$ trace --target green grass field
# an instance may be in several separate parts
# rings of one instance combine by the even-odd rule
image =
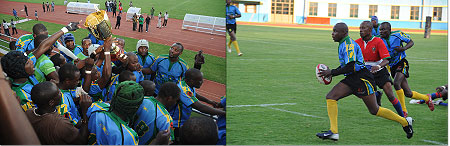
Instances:
[[[202,67],[202,71],[204,74],[204,78],[210,80],[218,82],[224,84],[226,81],[225,63],[225,59],[218,57],[206,54],[204,54],[206,63]],[[31,32],[34,24],[39,23],[43,23],[47,28],[50,35],[60,30],[63,26],[63,25],[41,21],[32,20],[16,25],[18,29],[25,30]],[[150,42],[150,46],[149,51],[155,55],[155,59],[159,55],[164,54],[168,54],[170,46],[163,45],[155,43]],[[193,51],[185,49],[180,57],[185,60],[189,67],[193,67],[194,62],[194,58],[197,53]],[[132,51],[136,50],[136,45],[137,39],[130,38],[117,35],[113,35],[116,37],[124,38],[126,43],[125,44],[125,51]],[[71,32],[75,37],[76,44],[81,45],[81,41],[84,37],[88,36],[89,31],[85,29],[80,29],[75,32]],[[10,20],[13,16],[2,14],[0,14],[0,20],[4,18]]]
[[[159,12],[165,13],[167,11],[169,15],[169,18],[183,19],[186,13],[204,15],[218,17],[225,17],[225,1],[221,0],[181,0],[183,1],[177,0],[162,0],[164,1],[158,0],[131,0],[133,2],[133,6],[141,8],[141,13],[146,13],[150,14],[150,10],[153,6],[155,10],[155,16],[158,16]],[[50,4],[52,0],[8,0],[11,1],[23,2],[32,3],[40,3],[49,1]],[[91,3],[95,3],[100,5],[100,9],[105,9],[105,0],[90,0]],[[128,10],[130,0],[125,0],[121,0],[124,13]],[[64,0],[54,0],[55,5],[64,5]],[[68,0],[68,2],[76,2],[77,0]],[[87,2],[87,0],[78,0],[80,2]],[[119,11],[117,5],[117,13]],[[117,0],[117,4],[120,2]]]
[[[338,142],[324,141],[316,137],[316,133],[329,128],[325,96],[344,76],[336,76],[330,85],[319,84],[315,76],[315,68],[317,64],[321,63],[333,68],[339,66],[337,51],[338,43],[333,42],[331,35],[332,30],[320,30],[239,25],[237,33],[238,41],[244,56],[238,57],[234,49],[232,53],[227,53],[227,94],[228,98],[227,129],[227,144],[234,145],[352,145],[416,145],[447,144],[447,128],[448,114],[447,107],[437,106],[435,111],[431,112],[426,105],[417,105],[409,104],[410,98],[406,98],[409,115],[415,119],[413,127],[415,132],[413,139],[407,139],[405,134],[400,124],[370,114],[364,104],[362,100],[352,95],[338,101],[339,115],[338,121],[340,138]],[[407,53],[410,66],[410,77],[408,81],[411,89],[423,93],[432,93],[437,86],[447,84],[448,64],[447,35],[432,35],[430,39],[424,39],[422,34],[411,34],[415,44]],[[381,106],[395,110],[384,94]],[[286,105],[237,107],[239,105],[282,104]],[[359,32],[350,32],[350,36],[356,40],[359,36]]]

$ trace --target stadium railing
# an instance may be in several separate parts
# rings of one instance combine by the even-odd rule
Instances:
[[[18,39],[10,36],[8,36],[2,33],[0,33],[0,42],[4,42],[1,44],[0,45],[0,56],[2,56],[8,53],[9,51],[9,46],[6,46],[2,45],[3,43],[8,44],[13,40],[17,40]],[[7,40],[2,39],[6,37],[8,40],[9,38],[9,41]]]
[[[212,34],[219,35],[226,35],[225,18],[208,16],[192,14],[186,14],[183,20],[183,22],[182,29],[187,30]]]

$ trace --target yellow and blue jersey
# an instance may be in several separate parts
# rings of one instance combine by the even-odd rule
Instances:
[[[178,62],[171,63],[169,59],[168,55],[160,55],[152,65],[150,69],[156,72],[156,76],[154,81],[156,85],[155,93],[157,94],[159,93],[159,89],[163,83],[168,82],[172,82],[177,83],[181,81],[184,78],[186,70],[190,67],[185,63],[183,59],[179,58]]]
[[[138,58],[139,64],[144,68],[150,68],[153,63],[155,60],[154,55],[152,53],[148,52],[148,55],[144,56],[142,56],[136,51],[133,52],[138,56]],[[150,80],[151,79],[151,75],[144,75],[144,79],[146,80]]]
[[[375,28],[374,26],[372,30],[372,35],[376,37],[380,37],[380,32],[379,27],[380,29],[380,24],[377,25],[379,26]]]
[[[136,82],[138,83],[144,80],[144,76],[142,72],[143,71],[133,71],[133,73],[136,77]]]
[[[354,72],[356,72],[364,68],[364,60],[362,52],[358,44],[348,36],[344,37],[339,43],[338,51],[340,64],[340,67],[344,67],[346,64],[350,62],[355,61]],[[352,73],[346,73],[348,74],[343,74],[346,76]]]
[[[382,39],[386,46],[388,50],[391,57],[389,60],[389,66],[394,66],[404,58],[406,57],[406,53],[405,51],[399,52],[394,49],[398,47],[403,47],[403,42],[408,43],[412,40],[411,39],[409,35],[401,31],[392,31],[388,39],[382,38]]]
[[[88,138],[88,144],[93,145],[138,145],[139,140],[137,135],[134,130],[127,126],[128,124],[119,117],[113,113],[107,111],[109,108],[109,104],[101,102],[97,102],[92,104],[88,110],[87,115],[89,117],[88,128],[90,134]]]
[[[192,88],[188,86],[185,82],[186,81],[181,81],[178,83],[178,87],[179,87],[181,91],[180,98],[179,102],[175,105],[174,106],[169,112],[173,119],[174,123],[174,127],[180,128],[186,120],[188,120],[191,114],[192,110],[192,109],[191,105],[199,100],[196,97],[196,93],[195,88]]]
[[[21,84],[17,84],[13,82],[12,83],[11,89],[14,91],[19,98],[20,100],[20,104],[23,110],[25,111],[32,108],[36,106],[32,101],[31,98],[31,91],[34,85],[38,84],[38,82],[34,76],[33,74],[32,76],[30,76],[26,82]]]
[[[236,19],[230,19],[229,15],[234,15],[241,14],[241,13],[237,7],[233,5],[228,5],[230,6],[226,6],[226,24],[234,24],[236,23]]]
[[[27,34],[20,36],[17,40],[15,46],[16,46],[16,50],[19,51],[24,52],[29,51],[34,49],[34,38],[32,34]]]
[[[219,139],[217,145],[226,145],[226,116],[219,116],[217,122],[218,129],[218,133]],[[226,110],[226,97],[222,97],[222,99],[220,101],[220,105],[225,108],[223,109]]]
[[[60,89],[61,93],[61,96],[62,100],[60,108],[58,110],[59,114],[62,115],[67,118],[75,125],[76,125],[81,118],[81,117],[75,104],[73,100],[75,97],[76,99],[76,91],[75,89],[63,90]]]
[[[134,124],[133,128],[139,136],[139,145],[147,145],[151,143],[155,139],[158,132],[165,130],[170,130],[171,134],[171,140],[174,140],[173,129],[173,121],[169,113],[164,106],[164,105],[154,98],[152,97],[145,97],[137,112],[137,116],[138,118]]]
[[[112,98],[114,94],[116,87],[119,83],[119,74],[112,76],[109,84],[103,92],[102,90],[104,98],[102,100],[106,102],[106,101],[110,101]]]

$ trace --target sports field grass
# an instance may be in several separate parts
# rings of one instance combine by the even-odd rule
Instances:
[[[225,68],[225,60],[226,59],[206,54],[204,54],[206,64],[202,65],[202,71],[204,74],[204,78],[210,80],[220,83],[224,84],[226,80],[225,75],[226,75]],[[34,24],[39,23],[43,23],[47,28],[50,35],[60,30],[63,26],[63,25],[41,21],[32,20],[23,23],[17,24],[17,29],[25,30],[31,32]],[[163,45],[155,43],[150,42],[150,46],[149,51],[154,54],[155,58],[159,55],[164,54],[168,54],[170,46]],[[193,51],[185,49],[180,57],[192,68],[194,63],[194,58],[197,53]],[[130,38],[117,35],[113,36],[123,38],[125,39],[125,51],[136,51],[136,45],[137,39]],[[80,29],[75,32],[71,32],[75,37],[76,44],[81,45],[81,41],[84,37],[88,36],[89,31],[85,29]],[[0,20],[3,18],[9,18],[14,16],[0,14]]]
[[[332,87],[345,77],[341,76],[334,77],[330,85],[319,84],[315,76],[315,68],[317,64],[321,63],[333,68],[339,66],[337,51],[338,43],[333,42],[331,35],[332,30],[320,30],[238,25],[237,37],[243,56],[238,57],[234,49],[232,53],[227,53],[227,94],[228,98],[227,117],[227,144],[234,145],[283,145],[287,144],[300,145],[417,145],[448,144],[447,128],[448,114],[447,107],[437,106],[435,111],[431,112],[426,105],[415,105],[409,104],[410,98],[406,98],[409,115],[415,119],[413,126],[415,132],[413,138],[408,140],[400,124],[370,114],[364,104],[362,100],[353,95],[340,100],[338,104],[339,112],[338,123],[340,138],[338,142],[324,141],[316,137],[316,133],[329,128],[325,97]],[[435,87],[447,84],[448,64],[447,35],[432,35],[430,39],[424,39],[422,35],[411,35],[415,45],[407,51],[407,58],[410,64],[410,77],[408,81],[411,89],[423,93],[430,93],[434,92]],[[385,95],[383,95],[382,106],[395,111]],[[283,104],[285,105],[254,106],[238,107],[238,105],[260,105],[263,104]],[[359,36],[359,32],[350,32],[350,36],[356,40]]]
[[[150,14],[150,10],[153,6],[155,10],[155,16],[158,16],[159,12],[165,13],[167,11],[169,15],[169,18],[183,19],[186,13],[204,15],[218,17],[225,17],[225,1],[221,0],[131,0],[133,2],[133,6],[141,8],[141,13],[146,13]],[[42,4],[42,2],[47,2],[51,3],[52,0],[9,0],[10,1],[24,2],[31,3],[38,3]],[[105,0],[90,0],[91,3],[99,4],[100,9],[105,9]],[[121,0],[124,13],[128,10],[130,0],[125,0]],[[55,5],[64,5],[64,0],[54,0]],[[87,0],[79,0],[77,1],[87,3]],[[68,0],[68,2],[76,2],[77,0]],[[117,5],[117,13],[119,11]],[[117,4],[120,2],[117,0]]]

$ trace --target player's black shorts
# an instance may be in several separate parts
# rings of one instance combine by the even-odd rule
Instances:
[[[233,30],[235,34],[237,30],[237,25],[235,24],[226,24],[226,28],[228,33],[232,32]]]
[[[345,84],[351,88],[353,94],[357,96],[366,96],[372,94],[376,91],[376,88],[374,78],[367,68],[363,68],[363,69],[357,72],[355,72],[347,76],[343,79],[344,80],[339,81]]]
[[[409,65],[408,61],[404,58],[403,59],[399,61],[396,65],[390,67],[390,70],[392,78],[395,78],[395,74],[398,72],[400,72],[404,74],[407,79],[409,76]]]
[[[393,83],[390,77],[390,75],[387,69],[385,68],[383,68],[383,69],[379,71],[372,75],[374,75],[375,82],[378,87],[382,89],[384,85],[388,82],[390,82],[392,86]]]

